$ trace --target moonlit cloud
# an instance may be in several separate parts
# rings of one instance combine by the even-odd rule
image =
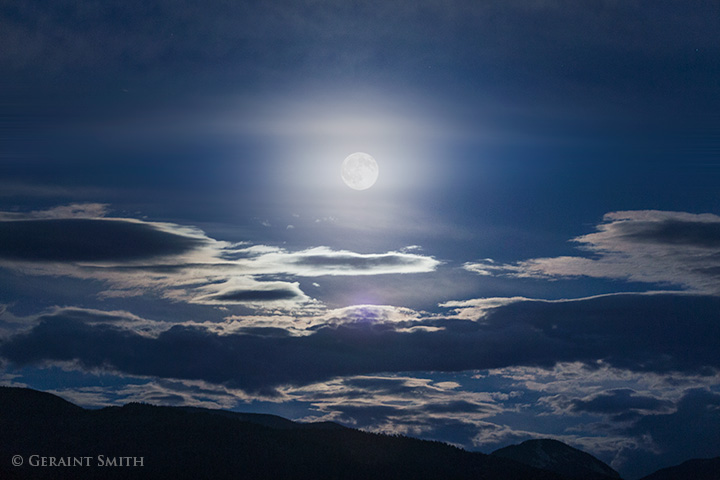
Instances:
[[[73,204],[40,211],[32,211],[23,213],[3,212],[0,216],[0,235],[3,241],[0,247],[0,259],[5,260],[0,266],[19,267],[21,261],[30,269],[35,265],[56,265],[67,264],[71,266],[139,266],[163,264],[170,259],[188,261],[189,257],[207,259],[217,250],[225,249],[228,243],[211,240],[199,229],[170,223],[150,222],[128,218],[107,218],[108,206],[103,204]]]
[[[161,379],[150,380],[138,377],[125,377],[126,382],[115,385],[84,387],[70,387],[48,391],[76,404],[93,408],[109,406],[120,406],[130,402],[140,402],[156,404],[179,406],[187,406],[216,409],[229,409],[253,400],[260,400],[262,396],[248,397],[244,392],[198,381],[184,381]]]
[[[465,269],[483,275],[504,275],[522,278],[538,278],[549,279],[583,277],[605,278],[680,287],[686,290],[720,295],[720,216],[712,214],[693,214],[682,212],[644,211],[611,212],[604,216],[604,222],[597,226],[597,232],[572,239],[589,256],[567,256],[530,259],[511,264],[500,265],[488,260],[465,264]]]
[[[663,413],[672,408],[673,404],[667,400],[662,400],[652,396],[642,395],[631,389],[613,389],[581,399],[574,399],[572,402],[572,409],[579,412],[583,412],[613,415],[621,415],[647,413]]]
[[[88,263],[93,262],[141,261],[180,255],[196,250],[203,246],[203,239],[167,232],[151,224],[126,220],[94,219],[56,219],[9,221],[0,222],[0,258],[11,261]]]
[[[76,203],[74,204],[64,205],[53,207],[43,210],[38,210],[26,212],[0,212],[0,221],[14,220],[44,219],[42,220],[55,219],[65,219],[78,218],[95,219],[105,217],[109,212],[109,205],[98,203]]]
[[[532,367],[512,367],[487,371],[478,375],[478,379],[499,390],[518,392],[518,402],[503,402],[503,416],[489,417],[487,423],[474,440],[487,449],[493,449],[532,438],[555,438],[592,453],[616,469],[628,472],[627,476],[639,476],[648,472],[653,464],[671,465],[691,456],[687,453],[676,456],[677,450],[686,450],[688,434],[676,435],[658,442],[651,431],[669,419],[675,419],[680,409],[689,425],[705,415],[703,407],[692,415],[686,406],[688,397],[698,398],[697,392],[707,392],[717,388],[719,376],[670,375],[634,372],[601,364],[595,366],[576,363],[558,363],[553,369],[540,369]],[[520,425],[531,423],[536,426],[532,432],[504,425],[511,419],[511,423]],[[708,429],[698,425],[698,434],[707,435]],[[712,426],[718,419],[706,418]]]
[[[488,312],[494,309],[518,302],[532,300],[524,297],[495,297],[493,298],[484,298],[459,301],[448,301],[440,304],[441,307],[450,308],[449,318],[455,318],[467,320],[480,320],[484,318]]]
[[[328,309],[320,305],[311,303],[300,310],[295,311],[292,315],[283,315],[276,312],[271,312],[266,315],[232,315],[225,318],[223,331],[236,332],[278,334],[297,336],[307,336],[313,334],[322,328],[335,328],[343,326],[366,328],[376,325],[380,328],[385,328],[399,332],[423,331],[436,331],[442,328],[424,325],[423,313],[411,309],[386,305],[357,305],[333,309]],[[205,325],[209,328],[217,328],[218,324]]]
[[[290,388],[283,391],[289,398],[311,403],[317,413],[303,419],[313,421],[335,421],[353,425],[366,430],[391,434],[423,436],[439,428],[447,428],[448,423],[461,430],[471,431],[484,419],[501,411],[494,394],[482,392],[455,391],[460,385],[453,382],[436,382],[427,378],[400,376],[358,376],[338,379],[319,384],[313,384],[299,388]]]
[[[250,256],[236,261],[250,273],[257,274],[288,273],[300,276],[347,275],[371,275],[397,273],[419,273],[432,271],[441,263],[431,257],[403,252],[389,252],[381,254],[360,254],[345,250],[336,251],[326,247],[318,247],[296,252],[291,252],[278,248],[264,248],[260,250],[255,247],[237,250],[239,254],[246,253]]]
[[[432,257],[399,251],[376,254],[362,254],[349,251],[318,247],[297,251],[264,245],[233,244],[213,239],[197,228],[168,223],[150,222],[127,218],[107,218],[108,206],[99,204],[74,204],[41,211],[22,213],[4,213],[0,220],[0,266],[32,275],[48,275],[103,280],[110,287],[99,294],[102,298],[126,298],[151,292],[172,300],[201,304],[223,305],[242,304],[247,306],[289,308],[309,303],[311,299],[300,288],[298,283],[274,280],[266,277],[278,275],[306,277],[348,275],[371,275],[430,272],[441,263]]]
[[[700,377],[667,377],[634,373],[605,366],[590,367],[577,363],[563,363],[551,369],[516,367],[453,376],[454,382],[441,382],[420,376],[386,375],[347,377],[283,391],[290,398],[311,403],[316,413],[304,419],[337,421],[372,431],[407,434],[431,438],[442,436],[457,444],[480,449],[485,452],[533,438],[554,438],[592,453],[617,468],[626,469],[636,463],[635,471],[642,471],[646,463],[656,462],[683,443],[687,436],[655,442],[647,430],[659,428],[664,420],[687,415],[682,421],[692,423],[688,399],[703,398],[713,404],[713,397],[706,388],[718,380]],[[517,426],[533,423],[533,431]],[[706,435],[711,429],[702,427],[699,433]],[[710,415],[710,425],[717,421]]]
[[[31,329],[10,337],[0,347],[3,357],[20,365],[49,361],[77,361],[88,369],[104,365],[128,374],[153,375],[226,384],[250,390],[274,388],[287,384],[299,385],[346,375],[358,375],[381,372],[426,371],[456,372],[517,366],[550,367],[561,362],[579,362],[592,366],[601,364],[636,372],[713,376],[720,368],[720,355],[715,344],[718,333],[718,298],[669,295],[617,295],[562,302],[523,301],[497,307],[487,313],[482,322],[441,317],[388,307],[362,306],[298,318],[288,317],[284,323],[259,319],[227,318],[235,327],[222,333],[195,322],[173,325],[149,335],[108,321],[96,312],[79,314],[77,310],[59,311],[40,317]],[[198,364],[186,356],[185,347],[189,341],[202,363]]]
[[[239,304],[252,305],[260,308],[264,305],[277,308],[283,305],[289,308],[311,302],[310,298],[302,292],[297,282],[268,281],[257,281],[250,277],[234,277],[222,282],[218,281],[195,288],[199,295],[192,299],[191,303],[214,305],[224,305]]]

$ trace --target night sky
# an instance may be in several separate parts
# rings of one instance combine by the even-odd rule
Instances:
[[[329,420],[367,430],[441,440],[483,453],[531,438],[554,438],[594,454],[630,479],[691,458],[720,456],[720,7],[719,1],[566,0],[198,1],[0,0],[0,383],[49,391],[88,408],[137,401],[272,413],[298,420]],[[354,191],[341,180],[342,160],[357,151],[376,158],[380,176],[372,188]]]

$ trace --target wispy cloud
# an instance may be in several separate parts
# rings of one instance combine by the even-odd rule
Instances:
[[[694,214],[682,212],[650,211],[625,211],[608,213],[597,227],[597,232],[572,239],[586,255],[529,259],[512,264],[497,264],[488,260],[465,264],[465,269],[483,275],[504,275],[525,278],[555,279],[581,276],[614,279],[677,287],[691,291],[720,295],[720,216],[712,214]]]
[[[394,434],[405,434],[423,436],[440,428],[451,426],[466,435],[485,419],[501,411],[495,394],[463,390],[458,383],[437,381],[418,377],[377,375],[373,376],[354,376],[335,379],[327,382],[283,390],[287,398],[310,403],[317,412],[303,419],[313,421],[335,421],[372,431]]]
[[[125,377],[119,380],[115,379],[114,385],[95,386],[67,387],[48,391],[84,407],[100,407],[125,404],[129,402],[142,402],[154,404],[221,409],[231,409],[250,401],[264,399],[258,396],[250,397],[240,390],[236,390],[199,381],[185,381],[162,379],[150,379],[139,377]]]
[[[109,212],[109,205],[101,203],[74,203],[74,204],[55,206],[44,210],[38,210],[23,212],[6,212],[0,211],[0,221],[13,220],[22,220],[41,219],[45,220],[54,219],[72,219],[76,218],[95,219],[105,217]]]
[[[32,275],[47,275],[102,280],[110,287],[99,295],[106,299],[154,293],[173,300],[216,305],[229,304],[269,307],[290,307],[306,304],[312,300],[300,289],[298,282],[280,281],[270,277],[279,276],[314,277],[328,275],[374,275],[431,272],[441,263],[430,256],[398,251],[370,254],[320,247],[296,251],[265,245],[233,244],[211,238],[195,227],[125,218],[108,217],[109,206],[98,204],[74,204],[41,211],[0,213],[0,266]]]
[[[672,409],[673,405],[670,401],[647,395],[643,395],[631,389],[626,388],[609,390],[586,398],[576,399],[572,400],[572,409],[579,412],[597,413],[611,415],[624,415],[633,414],[638,415],[642,412],[647,413],[662,413]]]
[[[254,274],[263,274],[286,273],[302,276],[347,275],[370,275],[400,273],[419,273],[432,271],[441,263],[432,257],[411,253],[396,251],[379,254],[362,254],[344,250],[333,250],[327,247],[317,247],[296,252],[292,252],[279,248],[264,247],[260,249],[255,247],[244,249],[238,249],[234,254],[245,254],[249,256],[235,261],[247,271]]]

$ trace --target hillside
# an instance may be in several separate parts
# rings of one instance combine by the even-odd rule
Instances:
[[[372,434],[332,424],[318,424],[313,427],[272,416],[136,404],[92,410],[83,409],[52,395],[27,389],[0,387],[0,478],[35,479],[120,478],[185,479],[211,478],[216,480],[227,479],[310,480],[337,479],[490,480],[561,480],[558,475],[499,457],[470,452],[441,443],[396,436]],[[13,458],[18,454],[23,460],[23,466],[12,467]],[[48,466],[32,466],[44,460]]]
[[[589,454],[552,439],[537,439],[526,441],[518,445],[509,446],[495,451],[492,455],[510,459],[535,467],[548,470],[563,476],[570,480],[616,480],[620,478],[619,474],[606,464]]]
[[[720,457],[708,459],[693,459],[676,466],[665,468],[657,471],[641,479],[642,480],[720,480]]]

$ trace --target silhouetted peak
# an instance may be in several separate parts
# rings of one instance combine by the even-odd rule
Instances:
[[[675,466],[662,469],[642,478],[641,480],[718,480],[720,477],[720,457],[705,459],[692,459]]]
[[[0,386],[0,409],[7,414],[21,415],[30,414],[35,416],[54,415],[65,415],[83,412],[83,409],[65,400],[58,396],[48,393],[27,388],[16,387]]]
[[[517,445],[508,446],[495,451],[492,455],[508,458],[534,467],[548,470],[557,473],[574,480],[591,480],[620,479],[619,474],[606,464],[589,454],[559,441],[551,439],[532,439]]]

